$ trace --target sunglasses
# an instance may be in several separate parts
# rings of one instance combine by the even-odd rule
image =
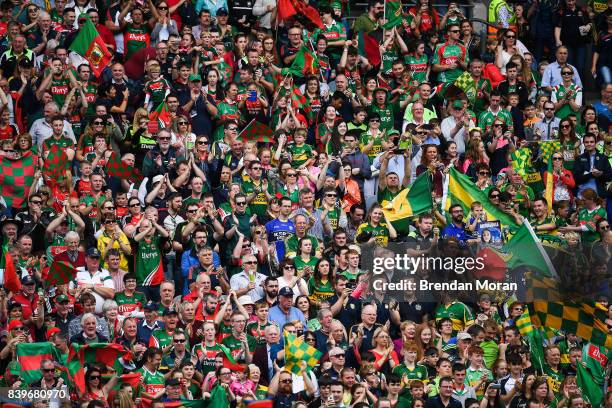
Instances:
[[[490,199],[495,199],[499,198],[499,194],[494,194],[490,196]]]
[[[563,125],[559,127],[562,129],[569,129],[570,127],[570,125]]]
[[[158,9],[161,10],[168,10],[168,7],[166,6],[159,6]]]
[[[493,127],[503,127],[503,124],[494,124]]]
[[[510,36],[505,36],[506,39],[514,39],[517,37],[513,35],[508,35]]]
[[[167,141],[171,140],[171,137],[159,137],[158,140],[163,141]]]
[[[600,226],[600,229],[603,230],[609,230],[610,228],[610,226],[608,225],[604,226]]]
[[[237,205],[243,206],[241,205],[246,205],[246,201],[244,202],[236,202],[236,206]]]
[[[185,212],[189,213],[195,213],[198,211],[195,209],[190,209]]]
[[[104,122],[102,121],[94,121],[93,124],[96,125],[104,125]]]
[[[37,200],[33,200],[29,202],[32,204],[36,204],[38,205],[42,204],[42,201]]]
[[[554,111],[554,108],[545,108],[547,107],[543,108],[545,111]]]
[[[113,206],[109,206],[111,207],[106,206],[108,207],[104,207],[104,209],[109,210],[113,210],[116,208]]]
[[[296,268],[292,265],[286,265],[285,264],[284,269],[294,269]]]
[[[252,167],[252,170],[262,170],[262,167]]]
[[[112,224],[118,222],[115,220],[107,220],[106,219],[105,224]]]
[[[281,380],[278,382],[285,384],[290,384],[294,381],[291,379],[284,379],[286,380]]]
[[[574,74],[571,72],[569,72],[565,71],[567,72],[562,72],[562,75],[565,75],[570,76]]]
[[[136,208],[140,207],[140,204],[138,203],[134,203],[129,206],[132,208]]]
[[[236,127],[228,127],[227,130],[233,131],[237,131],[239,129]]]
[[[612,145],[612,141],[606,141],[605,144],[608,145]]]
[[[207,145],[208,143],[209,142],[205,140],[201,140],[197,142],[197,144],[202,145]]]
[[[334,197],[334,198],[338,196],[335,194],[327,194],[324,196],[329,197]]]
[[[243,264],[250,265],[254,265],[258,263],[255,261],[246,261],[242,263],[245,263]]]
[[[179,124],[177,125],[185,125],[189,124],[185,121],[181,121],[177,123]]]
[[[369,122],[380,122],[380,119],[370,119]]]
[[[297,174],[295,173],[287,173],[287,175],[285,176],[290,177],[297,177]]]
[[[92,376],[91,375],[90,380],[100,380],[101,377],[99,376]]]
[[[487,176],[491,174],[490,172],[482,171],[477,174],[485,176]]]
[[[184,339],[175,339],[173,340],[176,344],[177,343],[181,344],[186,342],[186,340]]]
[[[552,160],[555,161],[561,161],[564,159],[561,157],[553,157]]]
[[[460,30],[451,30],[448,32],[453,33],[460,33]]]
[[[48,373],[49,372],[53,372],[56,370],[53,368],[49,369],[45,369],[41,370]]]

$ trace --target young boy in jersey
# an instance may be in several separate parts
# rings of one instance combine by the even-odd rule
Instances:
[[[88,161],[82,161],[79,166],[80,177],[76,181],[75,189],[77,193],[79,198],[85,196],[89,195],[91,192],[91,181],[90,177],[93,171],[92,164]]]
[[[472,345],[468,350],[468,355],[469,365],[466,370],[465,385],[471,387],[476,388],[476,392],[478,400],[482,400],[484,393],[484,381],[493,381],[493,376],[490,370],[484,367],[484,351],[480,346]]]
[[[413,342],[406,342],[403,346],[403,353],[404,361],[393,368],[393,373],[401,377],[403,385],[410,385],[412,381],[417,380],[423,381],[428,377],[427,372],[427,368],[417,363],[420,359],[418,346]]]
[[[144,107],[150,112],[156,109],[165,99],[170,92],[170,86],[166,80],[161,75],[160,65],[153,63],[149,65],[149,74],[150,80],[146,82],[144,89],[145,93]]]
[[[294,141],[287,146],[287,150],[288,150],[292,157],[292,167],[296,169],[303,168],[312,156],[312,147],[306,144],[306,139],[307,133],[306,129],[297,129],[294,135]]]

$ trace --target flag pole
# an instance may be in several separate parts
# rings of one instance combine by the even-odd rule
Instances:
[[[279,83],[279,87],[275,94],[271,104],[270,105],[270,110],[271,112],[277,99],[280,93],[280,91],[282,88],[282,86],[281,86],[290,74],[291,73],[287,73],[283,78],[280,84]]]
[[[248,129],[251,124],[255,121],[255,118],[253,118],[242,130],[237,136],[236,139],[239,139],[246,129]]]

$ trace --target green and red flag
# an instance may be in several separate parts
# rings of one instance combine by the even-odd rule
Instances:
[[[70,163],[65,150],[58,145],[53,145],[44,160],[44,165],[42,171],[44,176],[48,179],[54,180],[57,182],[61,182],[65,178],[66,174],[70,167]]]
[[[21,343],[17,344],[16,349],[17,360],[21,366],[21,377],[22,381],[29,385],[41,379],[42,377],[41,366],[42,360],[54,360],[58,353],[56,348],[51,342],[38,342],[36,343]]]
[[[152,134],[157,133],[158,130],[169,127],[171,123],[171,119],[170,114],[168,110],[166,102],[164,101],[153,111],[149,115],[149,120],[148,131]]]
[[[254,119],[239,133],[238,137],[241,138],[244,142],[248,141],[267,142],[273,142],[272,135],[273,137],[273,133],[272,129]]]
[[[404,16],[403,17],[402,3],[399,1],[387,1],[385,8],[385,17],[387,21],[382,27],[386,29],[391,29],[395,27],[403,24]]]
[[[106,66],[110,63],[112,56],[102,38],[89,18],[87,18],[76,36],[69,49],[84,57],[89,63],[93,73],[98,77],[99,77]]]
[[[9,292],[18,293],[21,289],[21,284],[13,258],[8,248],[4,248],[4,286]]]
[[[127,180],[131,182],[137,182],[142,181],[143,177],[138,170],[133,167],[122,161],[120,156],[116,153],[113,152],[109,158],[107,165],[107,175],[112,176]]]
[[[324,25],[317,9],[307,4],[302,0],[280,0],[277,7],[279,20],[284,21],[293,17],[300,21],[310,30],[317,28],[323,29]]]
[[[33,182],[36,169],[36,164],[39,158],[29,151],[16,158],[5,156],[0,160],[0,194],[4,199],[8,207],[21,208],[28,196],[30,188]]]
[[[85,391],[85,369],[86,364],[100,363],[106,366],[114,368],[116,373],[122,373],[123,367],[120,359],[131,360],[132,357],[129,351],[122,345],[113,343],[109,344],[105,343],[92,343],[84,345],[73,344],[70,348],[67,363],[68,373],[76,388],[81,392]]]
[[[604,399],[603,384],[598,384],[589,370],[581,364],[577,362],[576,367],[576,376],[577,384],[582,393],[582,395],[592,407],[601,407]]]
[[[50,266],[47,273],[46,278],[43,274],[43,278],[47,286],[53,286],[63,284],[70,282],[74,277],[76,273],[76,269],[73,264],[67,261],[62,261],[54,260]]]
[[[281,74],[285,76],[289,74],[300,77],[304,77],[312,75],[318,76],[320,63],[318,58],[315,53],[310,50],[305,46],[302,46],[298,52],[291,66],[283,69]]]
[[[360,31],[358,35],[358,53],[368,59],[371,65],[375,66],[379,66],[381,63],[381,57],[379,48],[381,44],[381,40],[377,38],[376,32],[366,33],[364,31]]]

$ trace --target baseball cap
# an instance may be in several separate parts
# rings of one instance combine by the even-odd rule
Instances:
[[[55,303],[69,302],[69,299],[67,295],[62,294],[62,295],[57,296],[55,300],[57,302]]]
[[[289,287],[284,287],[280,289],[278,293],[278,296],[293,296],[294,294],[293,290]]]
[[[255,304],[250,295],[243,295],[238,298],[238,303],[244,306],[245,305],[253,305]]]
[[[200,75],[198,74],[190,74],[188,78],[189,81],[202,81],[202,79]]]
[[[224,7],[217,9],[216,15],[219,16],[219,15],[226,16],[228,15],[228,10]]]
[[[21,303],[14,301],[9,301],[7,308],[9,312],[16,308],[22,308],[22,307]]]
[[[143,306],[144,310],[152,311],[156,311],[158,310],[158,306],[156,302],[152,301],[149,301]]]
[[[459,332],[456,337],[457,337],[457,341],[468,340],[472,340],[472,338],[470,334],[466,332]]]
[[[15,329],[20,327],[24,327],[24,324],[19,320],[12,320],[8,325],[8,330],[9,332]]]
[[[154,184],[161,182],[164,180],[164,176],[162,175],[157,175],[153,177],[152,182]]]
[[[338,347],[333,347],[329,352],[329,356],[332,357],[339,355],[344,355],[345,353],[345,352],[342,348]]]
[[[451,104],[452,108],[462,109],[464,106],[463,102],[460,100],[456,100]]]
[[[165,316],[178,315],[178,313],[175,309],[171,308],[166,308],[163,312],[163,314],[161,315]]]
[[[35,284],[35,282],[31,275],[26,275],[21,278],[21,283],[25,285],[31,285]]]
[[[178,378],[167,378],[165,382],[165,386],[179,386],[180,384],[180,382]]]
[[[92,247],[87,250],[86,255],[87,257],[96,258],[100,258],[101,256],[101,255],[98,249],[94,247]]]
[[[61,330],[57,327],[52,327],[46,331],[46,338],[49,339],[56,333],[61,332]]]

